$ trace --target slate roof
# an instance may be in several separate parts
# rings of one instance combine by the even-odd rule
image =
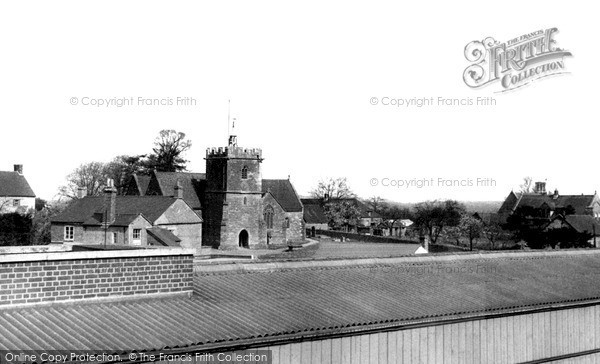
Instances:
[[[303,206],[291,182],[287,179],[262,179],[262,192],[265,193],[269,191],[286,212],[302,212]]]
[[[24,176],[16,172],[12,172],[0,171],[0,197],[35,197],[35,194]]]
[[[511,192],[502,205],[499,210],[499,213],[508,213],[513,212],[517,207],[526,206],[538,209],[542,207],[545,204],[551,209],[565,208],[571,206],[575,209],[575,214],[584,215],[587,208],[591,206],[596,195],[559,195],[555,198],[552,194],[537,194],[533,193],[517,194]]]
[[[176,247],[180,246],[181,239],[179,238],[170,231],[169,230],[157,227],[146,230],[148,234],[155,238],[158,242],[165,246],[172,246]]]
[[[322,205],[317,200],[307,199],[300,199],[304,207],[304,212],[303,216],[306,223],[311,224],[327,224],[328,220],[324,212]],[[317,203],[311,203],[315,201]]]
[[[551,221],[560,220],[565,221],[569,225],[577,232],[582,233],[596,234],[596,236],[600,236],[600,221],[589,215],[568,215],[566,216],[558,215]]]
[[[214,266],[196,274],[194,281],[195,290],[192,298],[138,299],[117,302],[91,303],[72,303],[26,308],[0,308],[0,349],[110,349],[113,353],[190,347],[193,351],[230,345],[263,344],[273,340],[305,340],[312,337],[357,334],[364,330],[397,329],[413,324],[438,323],[453,319],[471,319],[590,303],[597,303],[600,299],[600,252],[592,249],[566,252],[534,252],[446,255],[434,257],[412,257],[377,260],[310,262],[297,268],[273,267],[249,270],[232,267]]]
[[[133,175],[139,191],[139,195],[145,195],[150,181],[150,176],[144,175]]]
[[[152,175],[145,194],[151,194],[155,193],[164,196],[174,196],[174,188],[177,184],[177,181],[180,181],[183,191],[183,198],[190,207],[196,210],[201,209],[201,198],[202,192],[201,181],[206,179],[205,173],[173,172],[159,172],[153,171]],[[157,182],[159,187],[159,191],[154,191],[154,180]]]
[[[166,196],[116,196],[116,218],[124,221],[132,216],[142,214],[146,219],[152,223],[158,219],[176,200],[175,198]],[[85,223],[94,224],[100,222],[103,211],[103,196],[89,196],[76,201],[63,212],[54,217],[51,222],[75,223]]]

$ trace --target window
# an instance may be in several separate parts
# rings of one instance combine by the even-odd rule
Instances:
[[[241,178],[243,179],[247,179],[248,177],[248,170],[247,166],[244,166],[241,171]]]
[[[273,220],[274,212],[273,208],[269,205],[265,207],[264,212],[264,219],[267,229],[272,229],[273,227]]]
[[[243,201],[243,205],[247,205],[247,197],[244,197]]]
[[[131,242],[135,245],[140,245],[141,243],[141,229],[133,229],[132,238],[133,242]]]
[[[118,242],[118,234],[117,232],[113,232],[112,235],[112,244],[117,244]]]
[[[72,226],[65,226],[64,229],[64,240],[67,241],[73,241],[74,239],[74,227]]]
[[[289,228],[290,226],[289,218],[287,217],[286,217],[284,222],[284,226],[282,227],[286,228]]]
[[[13,202],[13,207],[19,207],[20,205],[20,200],[18,199],[14,199]]]

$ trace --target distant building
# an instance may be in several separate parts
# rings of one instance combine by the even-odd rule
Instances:
[[[17,212],[24,213],[31,209],[35,209],[35,195],[23,173],[23,165],[15,164],[13,172],[5,171],[0,171],[0,213],[6,213]]]
[[[596,192],[592,195],[560,195],[557,189],[551,195],[546,192],[545,182],[536,182],[536,186],[532,193],[516,193],[511,191],[500,208],[498,212],[501,221],[504,221],[519,208],[527,208],[532,212],[535,218],[542,219],[550,219],[554,216],[559,214],[568,215],[587,215],[595,218],[600,219],[600,199]]]
[[[328,221],[329,221],[324,212],[322,200],[318,199],[310,198],[304,198],[306,199],[301,199],[304,209],[303,217],[306,230],[312,237],[316,236],[316,230],[325,230],[329,229]]]
[[[66,210],[52,219],[51,224],[51,239],[53,243],[94,244],[159,245],[173,246],[178,245],[188,248],[200,248],[202,236],[202,219],[183,199],[183,187],[175,185],[175,196],[117,196],[116,189],[110,186],[105,189],[103,196],[88,196],[76,201]]]
[[[596,248],[600,242],[600,221],[597,219],[589,215],[568,215],[564,216],[559,214],[554,216],[550,222],[544,227],[545,231],[556,229],[566,229],[571,230],[580,234],[585,234],[591,237],[587,242]]]

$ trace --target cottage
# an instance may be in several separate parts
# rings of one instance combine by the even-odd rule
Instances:
[[[24,213],[35,208],[35,195],[23,173],[23,165],[15,163],[13,172],[5,171],[0,171],[0,213],[10,213],[15,212]]]
[[[183,191],[180,185],[175,186],[175,196],[117,196],[116,189],[110,185],[104,191],[103,196],[88,196],[76,201],[66,210],[52,219],[51,224],[51,238],[53,243],[92,244],[158,245],[172,246],[177,245],[190,248],[200,248],[202,236],[202,218],[183,200]]]

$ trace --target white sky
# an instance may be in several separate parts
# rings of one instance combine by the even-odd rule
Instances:
[[[307,194],[321,177],[347,176],[351,186],[361,197],[379,196],[398,201],[415,201],[438,198],[470,200],[500,200],[527,175],[548,181],[549,188],[557,187],[561,193],[593,193],[600,185],[597,166],[599,121],[597,117],[600,55],[595,12],[581,3],[560,1],[508,2],[330,2],[316,1],[291,4],[278,1],[159,2],[153,1],[21,1],[0,3],[0,170],[11,170],[14,163],[23,163],[26,175],[38,197],[52,198],[68,173],[84,161],[109,161],[114,155],[148,153],[159,129],[174,129],[185,132],[194,144],[187,156],[190,171],[204,172],[205,148],[227,144],[227,98],[232,100],[232,115],[238,118],[239,145],[264,149],[263,178],[291,178],[300,194]],[[512,93],[494,94],[499,85],[475,91],[463,84],[462,72],[469,64],[462,53],[467,42],[491,36],[502,42],[526,33],[557,26],[557,45],[574,53],[564,61],[569,75],[545,79]],[[460,107],[411,109],[370,105],[370,97],[391,98],[431,97],[460,98],[492,95],[497,101],[495,108]],[[495,178],[495,188],[395,188],[370,185],[370,178],[387,179],[435,178],[460,179]],[[70,98],[174,98],[180,96],[196,98],[197,106],[163,106],[95,107],[70,104]]]

